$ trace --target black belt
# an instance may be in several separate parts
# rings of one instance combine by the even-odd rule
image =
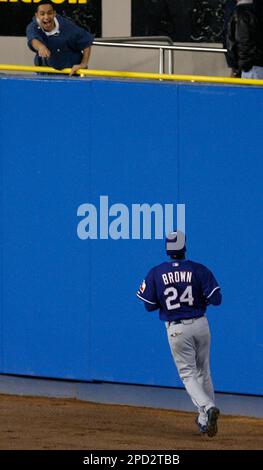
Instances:
[[[204,317],[204,315],[200,315],[202,316],[189,318],[184,318],[176,320],[174,320],[170,322],[169,321],[169,325],[174,324],[179,324],[184,322],[185,321],[192,320],[192,323],[195,319],[196,320],[200,318]]]

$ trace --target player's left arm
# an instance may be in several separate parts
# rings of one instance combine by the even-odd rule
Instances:
[[[147,275],[145,279],[141,284],[136,294],[138,298],[144,302],[145,309],[150,312],[156,310],[160,308],[160,305],[157,298],[157,294],[155,284],[153,270],[151,270]]]

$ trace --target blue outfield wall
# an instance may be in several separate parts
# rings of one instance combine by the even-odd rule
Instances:
[[[22,78],[0,77],[1,223],[1,315],[0,373],[83,380],[93,380],[181,387],[167,343],[165,330],[156,313],[147,313],[135,296],[138,285],[150,268],[165,259],[163,240],[82,240],[77,237],[78,208],[81,204],[92,203],[99,209],[100,196],[109,196],[109,204],[122,203],[130,207],[136,203],[186,204],[186,225],[189,258],[207,264],[214,272],[222,287],[223,303],[219,308],[209,307],[208,316],[212,332],[211,364],[216,391],[263,395],[263,368],[262,259],[263,221],[262,217],[263,123],[263,88],[203,85],[53,78]]]

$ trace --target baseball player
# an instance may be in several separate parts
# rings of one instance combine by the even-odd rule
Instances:
[[[177,231],[169,235],[166,239],[166,252],[171,259],[151,269],[137,292],[137,297],[143,301],[147,311],[159,310],[160,320],[165,322],[170,348],[180,377],[187,391],[198,410],[199,414],[195,421],[201,433],[213,437],[217,432],[217,422],[220,411],[215,407],[213,386],[210,374],[210,334],[208,322],[205,313],[208,305],[220,305],[222,299],[220,288],[211,271],[203,265],[189,260],[185,258],[186,247],[184,233]],[[177,243],[179,239],[183,241],[179,247]]]

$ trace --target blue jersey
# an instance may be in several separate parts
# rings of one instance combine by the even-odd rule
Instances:
[[[209,303],[209,299],[220,287],[212,273],[208,268],[201,264],[189,260],[181,259],[175,259],[165,262],[151,269],[137,292],[137,296],[146,303],[152,306],[152,310],[159,308],[160,319],[164,321],[173,321],[182,319],[197,318],[205,314],[207,304]]]

